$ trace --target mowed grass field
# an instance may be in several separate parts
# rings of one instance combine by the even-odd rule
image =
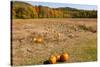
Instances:
[[[15,65],[29,65],[44,64],[45,61],[52,55],[62,54],[63,52],[67,52],[69,55],[69,60],[64,63],[68,63],[83,62],[93,61],[96,61],[97,59],[97,30],[96,32],[97,24],[97,20],[95,19],[83,19],[85,18],[77,19],[78,18],[73,19],[69,18],[71,19],[13,19],[12,22],[12,45],[11,43],[12,51],[12,64]],[[38,43],[34,42],[34,37],[36,37],[37,36],[41,36],[43,40],[43,42],[42,43]]]

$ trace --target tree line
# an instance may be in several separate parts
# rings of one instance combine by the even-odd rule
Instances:
[[[42,5],[36,6],[34,6],[30,4],[25,2],[13,1],[11,3],[11,15],[13,19],[26,19],[30,18],[28,19],[33,18],[97,18],[97,11],[95,10],[82,10],[74,8],[66,7],[52,8],[45,6],[40,6]]]

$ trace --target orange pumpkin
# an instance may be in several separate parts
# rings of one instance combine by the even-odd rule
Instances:
[[[54,55],[50,56],[49,61],[50,64],[55,64],[56,62],[56,56],[52,56]]]
[[[69,58],[69,57],[68,53],[63,53],[60,57],[60,61],[65,62],[63,61],[67,61]]]
[[[42,43],[43,42],[43,38],[37,38],[37,42]]]
[[[56,58],[58,62],[60,59],[60,55],[57,55]]]
[[[39,43],[43,43],[43,38],[41,37],[35,37],[33,40],[34,42]]]

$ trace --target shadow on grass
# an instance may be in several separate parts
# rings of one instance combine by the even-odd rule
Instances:
[[[44,61],[43,65],[44,64],[50,64],[48,60]]]
[[[44,64],[50,64],[48,60],[44,61],[43,65]],[[57,63],[63,63],[63,61],[59,60],[58,59]]]

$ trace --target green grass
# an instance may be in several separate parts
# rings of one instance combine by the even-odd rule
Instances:
[[[93,39],[89,40],[85,41],[87,42],[82,42],[78,43],[82,46],[79,48],[79,51],[82,51],[80,52],[79,53],[78,59],[79,57],[80,60],[78,61],[96,61],[97,59],[97,50],[96,43],[96,39]]]

